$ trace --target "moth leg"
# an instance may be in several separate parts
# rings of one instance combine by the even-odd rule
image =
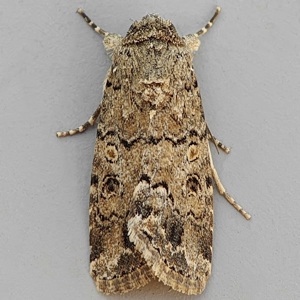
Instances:
[[[219,153],[218,148],[218,147],[222,150],[227,154],[231,153],[230,152],[230,148],[221,143],[217,138],[213,136],[209,128],[206,123],[206,128],[209,136],[210,142],[211,140],[214,144],[216,148],[218,153]]]
[[[219,14],[221,10],[222,9],[218,6],[216,9],[215,13],[214,15],[206,25],[201,29],[197,32],[196,33],[197,36],[200,36],[205,34],[213,25],[215,21],[215,20]]]
[[[227,154],[229,154],[231,150],[230,148],[226,146],[215,137],[211,135],[210,138],[211,141],[216,145],[223,151]]]
[[[209,148],[210,163],[212,171],[212,174],[218,190],[221,195],[240,213],[248,220],[251,218],[251,215],[244,210],[226,191],[224,187],[221,182],[217,172],[213,164],[212,156],[211,155],[209,147],[208,150]]]
[[[82,8],[78,8],[77,13],[82,16],[88,25],[96,32],[101,35],[103,35],[105,36],[109,34],[109,33],[102,29],[98,26],[87,16]]]
[[[68,131],[57,132],[56,135],[58,137],[62,137],[71,136],[76,134],[81,133],[85,131],[90,127],[94,125],[97,118],[98,118],[100,111],[100,104],[93,114],[89,119],[89,120],[82,125],[75,129],[72,129]]]

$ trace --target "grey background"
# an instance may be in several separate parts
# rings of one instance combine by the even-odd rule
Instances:
[[[1,110],[0,155],[0,299],[244,299],[300,299],[300,294],[299,183],[300,166],[299,135],[300,120],[299,83],[300,68],[299,1],[260,0],[256,1],[108,1],[33,1],[11,0],[0,6],[0,106]],[[194,64],[200,86],[208,123],[213,133],[227,145],[232,146],[232,153],[227,156],[212,149],[216,167],[226,188],[254,217],[248,223],[215,192],[215,223],[213,273],[205,291],[201,296],[190,297],[171,291],[160,283],[152,283],[142,289],[123,296],[107,297],[97,292],[89,275],[88,218],[89,185],[95,135],[95,128],[84,134],[64,139],[56,139],[55,131],[73,128],[85,122],[97,106],[102,96],[102,81],[111,62],[103,47],[101,37],[94,33],[75,12],[78,7],[83,7],[91,18],[104,29],[124,35],[133,21],[153,11],[172,21],[181,35],[193,33],[201,28],[212,15],[217,4],[222,7],[222,12],[214,27],[202,39],[202,46],[195,56]]]

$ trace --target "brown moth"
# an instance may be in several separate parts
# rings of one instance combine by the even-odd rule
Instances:
[[[205,120],[199,88],[192,63],[193,55],[200,45],[199,36],[205,34],[212,25],[220,11],[219,6],[212,19],[197,33],[180,37],[172,23],[156,15],[148,15],[132,24],[125,37],[107,32],[95,25],[81,9],[77,11],[95,31],[104,36],[104,47],[111,52],[112,64],[105,79],[103,100],[97,109],[87,122],[76,129],[56,133],[59,138],[83,132],[98,121],[98,125],[91,180],[90,197],[90,273],[94,280],[98,290],[106,294],[121,294],[143,286],[153,279],[157,279],[177,291],[188,294],[198,294],[203,291],[211,272],[213,229],[213,180],[219,192],[247,219],[251,217],[237,204],[225,190],[214,167],[210,151],[209,140],[228,154],[230,150],[216,139],[211,133]]]

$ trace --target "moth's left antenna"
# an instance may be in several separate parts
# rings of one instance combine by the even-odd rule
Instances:
[[[77,11],[78,14],[82,16],[88,25],[96,32],[101,35],[107,36],[109,33],[104,30],[98,26],[87,16],[82,8],[78,8]]]

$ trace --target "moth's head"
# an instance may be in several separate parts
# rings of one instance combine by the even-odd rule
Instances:
[[[173,44],[175,47],[179,47],[183,46],[189,51],[193,52],[197,51],[200,45],[199,37],[205,34],[212,26],[220,12],[220,7],[217,7],[215,13],[208,23],[201,29],[195,33],[181,37],[178,34],[173,24],[168,20],[166,20],[155,14],[151,14],[144,17],[139,21],[135,21],[131,26],[128,31],[125,37],[111,33],[106,32],[102,30],[99,32],[105,36],[104,41],[105,48],[108,50],[113,50],[121,46],[125,46],[134,44],[138,44],[149,40],[151,44],[153,39],[162,42]]]
[[[136,44],[152,39],[160,40],[162,41],[171,43],[179,46],[184,44],[183,40],[178,34],[173,24],[168,20],[166,20],[155,14],[151,14],[143,17],[140,21],[136,21],[132,24],[123,40],[123,45],[132,44]]]
[[[181,37],[178,33],[175,27],[170,20],[166,20],[155,14],[145,15],[140,21],[135,21],[130,27],[124,38],[119,35],[108,33],[105,34],[104,44],[107,50],[114,50],[117,46],[121,45],[126,46],[134,44],[139,44],[143,42],[148,41],[155,40],[171,44],[175,46],[181,47],[181,46],[185,47],[192,52],[198,51],[200,44],[199,36],[203,34],[207,31],[206,27],[210,28],[213,25],[210,21],[207,26],[203,28],[195,34],[191,34]],[[215,14],[214,18],[218,14]]]

